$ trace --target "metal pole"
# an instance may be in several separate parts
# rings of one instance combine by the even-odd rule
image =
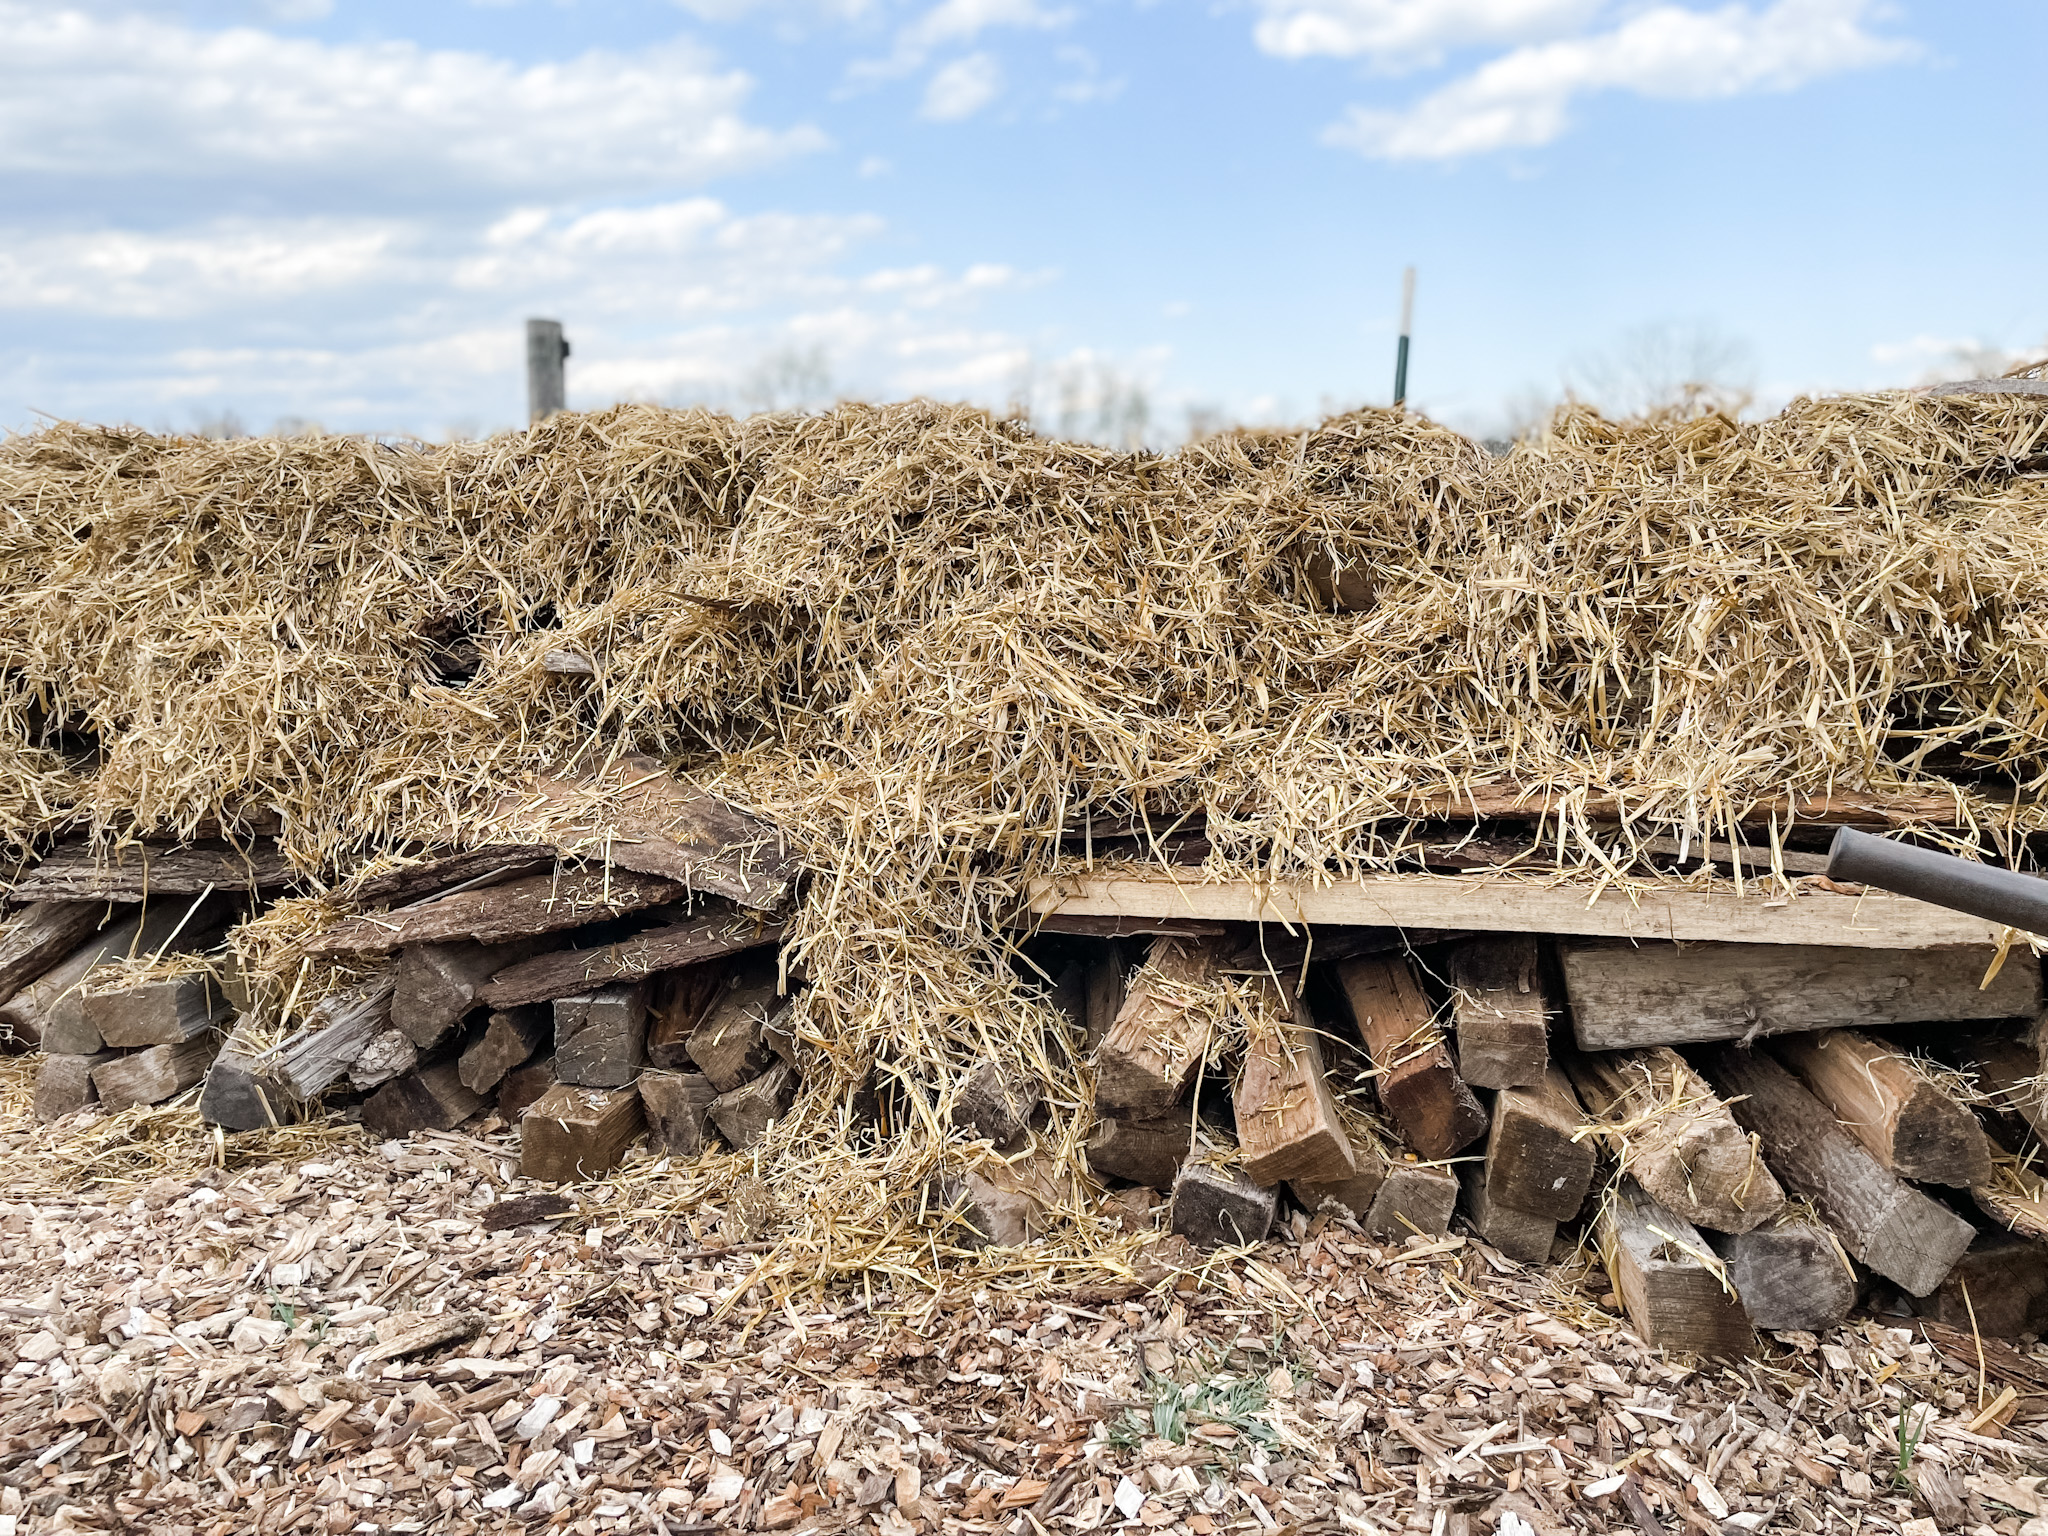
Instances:
[[[570,353],[570,346],[563,336],[563,326],[558,320],[529,319],[526,324],[527,350],[527,373],[530,423],[539,423],[566,408],[565,361]]]
[[[1398,340],[1393,405],[1400,410],[1405,404],[1416,273],[1416,268],[1411,265],[1404,269],[1400,328]]]

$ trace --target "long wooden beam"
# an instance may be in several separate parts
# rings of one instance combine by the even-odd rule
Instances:
[[[1496,876],[1383,875],[1317,886],[1302,882],[1207,881],[1193,871],[1177,877],[1164,873],[1077,873],[1033,880],[1026,893],[1029,911],[1043,915],[1222,921],[1588,935],[1628,939],[1826,945],[1888,950],[1995,945],[2003,932],[1998,925],[1925,903],[1872,890],[1858,897],[1808,889],[1790,897],[1761,883],[1739,896],[1728,890],[1649,889],[1632,894],[1612,886],[1597,893],[1587,884],[1554,884]]]

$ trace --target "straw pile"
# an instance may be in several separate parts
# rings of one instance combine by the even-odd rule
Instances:
[[[340,438],[211,442],[61,424],[0,450],[0,835],[25,854],[70,823],[104,836],[244,834],[274,813],[287,854],[336,890],[274,911],[238,939],[270,1008],[314,1006],[296,945],[347,909],[344,876],[386,850],[456,842],[524,774],[592,749],[654,753],[788,831],[816,876],[792,928],[805,1094],[767,1144],[675,1176],[675,1208],[747,1175],[778,1191],[780,1230],[827,1269],[930,1251],[915,1219],[925,1176],[950,1158],[943,1113],[967,1064],[993,1056],[1043,1070],[1071,1222],[1053,1252],[1122,1264],[1131,1244],[1086,1219],[1077,1111],[1091,1096],[1057,1015],[1006,961],[1002,924],[1020,888],[1086,820],[1163,827],[1203,815],[1214,869],[1314,875],[1391,867],[1417,829],[1415,806],[1488,786],[1570,796],[1539,838],[1567,863],[1611,874],[1618,841],[1719,832],[1750,805],[1782,795],[1931,788],[1954,799],[1957,832],[2017,858],[2021,835],[2047,828],[2048,400],[1965,395],[1807,400],[1756,426],[1717,416],[1619,425],[1577,408],[1502,459],[1418,417],[1364,411],[1300,434],[1231,433],[1161,458],[1048,441],[977,411],[920,403],[748,420],[627,406],[476,444],[394,446]],[[843,1105],[878,1060],[900,1096],[893,1139],[849,1146]],[[1329,612],[1309,577],[1319,559],[1368,570],[1378,599],[1369,613]],[[1599,795],[1622,802],[1620,834],[1583,813]]]

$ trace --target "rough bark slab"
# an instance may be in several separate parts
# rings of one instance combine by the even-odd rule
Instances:
[[[153,1046],[108,1062],[95,1069],[92,1076],[101,1104],[111,1114],[132,1106],[158,1104],[201,1082],[221,1048],[221,1037],[211,1032],[180,1044]]]
[[[1624,1171],[1639,1183],[1650,1198],[1695,1225],[1726,1233],[1743,1233],[1777,1218],[1785,1203],[1784,1192],[1761,1159],[1752,1140],[1707,1083],[1673,1049],[1658,1047],[1634,1052],[1572,1055],[1563,1063],[1586,1108],[1600,1128],[1599,1137]]]
[[[97,1102],[98,1096],[91,1073],[118,1058],[114,1051],[103,1051],[88,1055],[45,1055],[37,1074],[32,1110],[39,1122],[50,1123]]]
[[[445,1062],[395,1078],[382,1086],[363,1104],[363,1125],[374,1134],[387,1140],[407,1138],[423,1130],[451,1130],[483,1109],[487,1101],[461,1084],[456,1062]]]
[[[4,1003],[88,941],[110,918],[129,915],[125,907],[110,907],[107,902],[46,900],[32,903],[15,914],[0,931],[0,1003]]]
[[[478,1001],[496,1009],[551,1000],[618,981],[630,981],[779,941],[782,927],[727,913],[706,914],[689,921],[651,929],[600,949],[559,951],[535,956],[496,975],[478,994]]]
[[[458,891],[394,912],[365,915],[346,920],[310,942],[306,952],[317,955],[384,953],[409,945],[471,940],[484,944],[497,944],[565,930],[623,915],[683,897],[681,886],[648,876],[598,871],[524,878],[482,888]],[[479,1000],[496,1006],[542,999],[484,997]]]
[[[1556,1237],[1557,1220],[1517,1209],[1493,1197],[1485,1164],[1460,1163],[1458,1170],[1467,1221],[1475,1234],[1506,1257],[1528,1265],[1547,1262]]]
[[[764,1074],[779,1057],[769,1025],[783,1005],[776,966],[750,963],[734,968],[722,990],[713,997],[684,1044],[688,1059],[724,1094]]]
[[[645,983],[620,984],[585,994],[558,999],[554,1003],[554,1050],[556,1079],[566,1085],[616,1089],[631,1084],[644,1064],[647,1009]]]
[[[643,1072],[636,1084],[642,1100],[652,1150],[665,1156],[696,1157],[716,1143],[718,1136],[709,1114],[718,1091],[703,1074],[667,1071]]]
[[[1043,1084],[1021,1072],[989,1059],[971,1070],[958,1091],[950,1116],[952,1127],[965,1132],[970,1139],[987,1139],[1000,1148],[1012,1143],[1029,1127],[1032,1115],[1043,1098]]]
[[[786,1063],[779,1061],[762,1076],[733,1090],[720,1093],[708,1112],[720,1131],[734,1147],[743,1150],[750,1147],[766,1133],[771,1124],[787,1115],[794,1104],[799,1084],[795,1070]]]
[[[1501,1205],[1556,1221],[1568,1220],[1577,1214],[1590,1187],[1597,1161],[1591,1139],[1578,1136],[1584,1122],[1581,1107],[1563,1070],[1554,1064],[1540,1083],[1529,1088],[1504,1090],[1497,1095],[1486,1157],[1488,1194]]]
[[[1905,1179],[1961,1187],[1983,1184],[1991,1174],[1990,1146],[1973,1112],[1949,1094],[1927,1071],[1892,1047],[1855,1030],[1841,1029],[1822,1033],[1785,1036],[1776,1043],[1774,1052],[1888,1170]]]
[[[489,945],[467,941],[407,946],[400,952],[391,1009],[392,1024],[422,1049],[431,1049],[446,1040],[477,1004],[479,992],[492,977],[533,953],[531,940]]]
[[[645,1129],[644,1111],[636,1088],[608,1089],[557,1085],[532,1104],[521,1118],[521,1172],[523,1177],[557,1183],[599,1178],[617,1168]]]
[[[1980,1233],[1935,1291],[1914,1303],[1915,1312],[1958,1329],[1996,1338],[2016,1338],[2048,1332],[2048,1244],[2002,1232]]]
[[[1160,936],[1152,941],[1147,958],[1096,1051],[1097,1103],[1110,1109],[1157,1112],[1171,1107],[1186,1093],[1200,1067],[1222,999],[1212,975],[1214,954],[1207,941]]]
[[[1971,948],[1874,952],[1828,946],[1644,943],[1640,945],[1574,942],[1560,947],[1562,966],[1578,1044],[1589,1051],[1734,1039],[1820,1029],[2032,1015],[2041,1005],[2041,971],[2031,957],[2013,956],[1988,988],[1981,987],[1992,952]]]
[[[1382,1108],[1410,1146],[1427,1159],[1443,1159],[1455,1154],[1487,1132],[1487,1116],[1452,1064],[1429,1004],[1403,958],[1362,957],[1340,962],[1336,972],[1377,1075],[1374,1083]]]
[[[1191,1113],[1186,1108],[1162,1115],[1130,1118],[1107,1114],[1098,1119],[1086,1147],[1091,1168],[1098,1174],[1121,1178],[1164,1191],[1170,1188],[1192,1145]]]
[[[1359,1162],[1324,1074],[1320,1039],[1305,1007],[1269,982],[1254,987],[1255,1013],[1249,1023],[1244,1065],[1234,1095],[1235,1118],[1244,1171],[1255,1183],[1270,1185],[1297,1180],[1329,1182],[1355,1178]]]
[[[244,851],[223,843],[168,846],[145,843],[103,852],[86,843],[61,847],[15,882],[8,896],[13,902],[114,900],[126,902],[206,892],[276,890],[291,884],[296,875],[274,845],[256,844]]]
[[[232,1010],[218,980],[208,971],[195,971],[179,977],[149,982],[117,992],[89,992],[80,998],[83,1020],[110,1049],[180,1043],[221,1026]]]
[[[543,1004],[492,1012],[482,1035],[461,1053],[458,1064],[461,1081],[474,1092],[487,1093],[495,1089],[509,1073],[529,1059],[552,1036],[554,1023],[552,1008]]]
[[[1528,1086],[1540,1081],[1549,1063],[1548,1016],[1555,1009],[1545,990],[1536,940],[1527,934],[1478,938],[1460,946],[1451,954],[1449,979],[1455,990],[1452,1020],[1460,1075],[1468,1084],[1491,1089]]]
[[[344,894],[362,908],[398,907],[435,897],[457,886],[476,887],[541,872],[553,866],[557,858],[552,848],[536,844],[500,843],[434,856],[372,876]]]
[[[1718,1256],[1723,1260],[1747,1316],[1756,1328],[1824,1332],[1846,1320],[1857,1300],[1857,1279],[1826,1229],[1808,1221],[1786,1220],[1734,1235],[1708,1235]]]
[[[1759,1135],[1766,1161],[1788,1192],[1808,1198],[1852,1256],[1917,1297],[1931,1293],[1973,1240],[1975,1229],[1955,1213],[1889,1173],[1785,1067],[1764,1052],[1722,1046],[1699,1058],[1707,1076],[1728,1099],[1739,1124]]]
[[[1710,1266],[1711,1251],[1693,1225],[1652,1200],[1630,1179],[1623,1178],[1603,1203],[1595,1222],[1595,1235],[1604,1264],[1640,1338],[1651,1346],[1721,1357],[1740,1357],[1754,1349],[1754,1331],[1740,1303]]]
[[[1263,1187],[1238,1172],[1222,1169],[1207,1163],[1193,1162],[1185,1164],[1174,1181],[1169,1230],[1201,1247],[1248,1245],[1265,1239],[1277,1211],[1278,1189]]]

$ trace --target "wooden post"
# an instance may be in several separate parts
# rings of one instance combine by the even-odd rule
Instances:
[[[529,423],[538,424],[566,408],[565,362],[570,354],[570,345],[564,337],[561,321],[548,319],[529,319],[526,324]]]
[[[1087,969],[1084,1038],[1085,1049],[1093,1054],[1120,1013],[1125,1003],[1126,979],[1122,947],[1115,938],[1102,942],[1098,953],[1090,958]]]
[[[1351,1140],[1357,1154],[1358,1172],[1352,1180],[1295,1182],[1291,1187],[1298,1202],[1309,1211],[1335,1207],[1348,1212],[1367,1235],[1403,1239],[1415,1234],[1440,1235],[1446,1231],[1456,1208],[1459,1186],[1455,1172],[1445,1165],[1418,1162],[1413,1153],[1389,1145],[1354,1121],[1351,1126]]]
[[[1450,960],[1450,982],[1456,990],[1453,1006],[1453,1030],[1457,1047],[1459,1072],[1468,1084],[1493,1089],[1531,1086],[1540,1081],[1549,1063],[1548,1014],[1553,1010],[1544,986],[1536,940],[1528,934],[1480,937],[1456,948]]]
[[[1517,1209],[1498,1200],[1490,1190],[1487,1164],[1460,1163],[1458,1175],[1465,1200],[1467,1219],[1474,1233],[1508,1258],[1528,1265],[1548,1262],[1558,1226],[1557,1220]]]
[[[990,1059],[977,1065],[968,1075],[958,1091],[950,1115],[952,1127],[965,1132],[970,1139],[986,1139],[1003,1149],[1024,1133],[1044,1095],[1043,1084],[1021,1072]]]
[[[558,1084],[527,1109],[521,1120],[521,1175],[554,1183],[598,1178],[618,1167],[645,1128],[642,1104],[637,1089],[595,1089]]]
[[[734,972],[724,990],[714,997],[686,1041],[687,1058],[724,1094],[764,1074],[778,1057],[767,1026],[781,1004],[778,973],[774,963],[745,965]]]
[[[1985,1183],[1991,1175],[1990,1146],[1973,1112],[1948,1094],[1918,1063],[1857,1030],[1841,1029],[1822,1033],[1785,1036],[1776,1042],[1773,1050],[1884,1167],[1901,1178],[1960,1187]]]
[[[342,1078],[372,1039],[388,1028],[395,965],[387,964],[364,980],[325,998],[310,1011],[306,1024],[263,1058],[266,1073],[302,1101],[310,1101]]]
[[[1096,1052],[1096,1102],[1113,1109],[1156,1112],[1170,1108],[1187,1092],[1200,1066],[1225,995],[1212,976],[1214,952],[1205,941],[1165,936],[1154,938],[1144,964]]]
[[[2013,1151],[2019,1151],[2029,1132],[2036,1138],[2048,1139],[2048,1079],[2044,1079],[2042,1053],[2034,1041],[1980,1031],[1952,1042],[1942,1055],[1975,1076],[1979,1090],[1992,1101],[1988,1107],[1994,1128],[2005,1122],[1999,1138]]]
[[[1272,1185],[1291,1180],[1345,1181],[1358,1175],[1358,1162],[1323,1070],[1321,1043],[1305,1007],[1268,980],[1250,986],[1250,1015],[1244,1066],[1234,1096],[1235,1118],[1245,1174],[1260,1185]]]
[[[1120,1178],[1161,1190],[1169,1189],[1190,1148],[1192,1136],[1192,1113],[1186,1109],[1151,1117],[1130,1118],[1104,1114],[1097,1121],[1086,1146],[1091,1169],[1098,1174]]]
[[[614,918],[686,897],[687,887],[654,877],[609,870],[523,878],[481,888],[457,890],[396,912],[358,916],[339,923],[306,944],[306,952],[315,956],[386,953],[410,945],[469,940],[488,945],[533,938]],[[479,993],[475,1001],[496,1007],[545,999],[537,995],[505,996],[495,987]],[[516,975],[535,962],[509,968]],[[637,974],[667,967],[653,964]],[[583,986],[593,979],[586,971]]]
[[[275,1078],[268,1075],[262,1063],[246,1053],[231,1039],[209,1068],[199,1102],[201,1119],[227,1130],[248,1131],[292,1124],[299,1118],[300,1102]]]
[[[1452,1065],[1428,1003],[1402,958],[1353,958],[1340,963],[1336,972],[1377,1075],[1374,1082],[1383,1109],[1417,1153],[1435,1161],[1453,1156],[1488,1131],[1487,1115]]]
[[[693,1072],[696,1067],[688,1052],[688,1040],[712,1007],[736,985],[743,985],[747,966],[729,966],[721,961],[707,961],[663,973],[652,982],[649,995],[650,1014],[647,1038],[648,1065],[655,1070]]]
[[[1856,1303],[1858,1288],[1854,1272],[1827,1231],[1814,1223],[1795,1219],[1777,1221],[1737,1235],[1708,1235],[1726,1268],[1751,1324],[1761,1329],[1823,1332],[1844,1321]]]
[[[1754,1347],[1754,1333],[1739,1301],[1717,1272],[1718,1265],[1696,1228],[1652,1200],[1631,1179],[1623,1178],[1603,1203],[1594,1226],[1602,1259],[1640,1337],[1650,1346],[1724,1357],[1746,1355]]]
[[[489,946],[467,941],[408,945],[400,953],[391,1007],[391,1022],[423,1050],[439,1046],[478,1003],[478,994],[494,975],[531,954],[533,944],[521,941]]]
[[[1170,1218],[1171,1231],[1200,1246],[1247,1245],[1263,1241],[1277,1212],[1277,1189],[1263,1187],[1241,1174],[1206,1163],[1190,1162],[1183,1166],[1174,1182]]]
[[[1502,1091],[1496,1096],[1492,1128],[1486,1154],[1487,1192],[1491,1200],[1512,1209],[1560,1222],[1575,1217],[1590,1187],[1597,1159],[1590,1139],[1577,1136],[1584,1122],[1581,1107],[1563,1071],[1553,1064],[1537,1086]]]
[[[1727,1233],[1745,1232],[1777,1217],[1785,1203],[1783,1190],[1763,1163],[1752,1140],[1709,1086],[1674,1050],[1658,1046],[1636,1052],[1570,1055],[1565,1068],[1600,1130],[1599,1136],[1625,1172],[1636,1179],[1649,1197],[1691,1223]]]
[[[1952,1211],[1888,1172],[1787,1069],[1763,1052],[1722,1045],[1700,1058],[1709,1079],[1726,1096],[1739,1123],[1760,1136],[1766,1161],[1789,1192],[1807,1197],[1854,1257],[1916,1297],[1932,1292],[1974,1238],[1976,1229]]]
[[[586,1087],[621,1088],[633,1082],[645,1060],[646,985],[615,985],[586,995],[561,998],[554,1002],[554,1049],[556,1078],[562,1083]]]

